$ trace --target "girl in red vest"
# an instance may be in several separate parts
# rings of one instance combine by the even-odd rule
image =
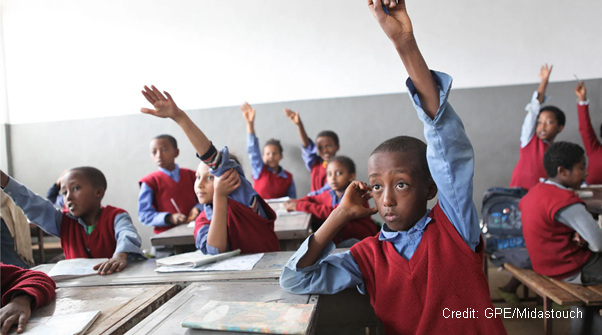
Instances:
[[[231,158],[227,146],[219,152],[204,134],[183,111],[179,109],[172,98],[166,91],[164,96],[155,86],[149,88],[145,86],[142,92],[146,99],[153,105],[155,109],[142,108],[141,112],[163,118],[171,118],[180,126],[196,150],[197,154],[201,161],[196,173],[196,179],[194,187],[199,203],[203,204],[203,211],[195,221],[195,236],[197,248],[205,254],[215,254],[238,249],[243,253],[252,253],[280,251],[279,242],[274,230],[275,213],[256,192],[249,181],[245,177],[240,164]]]
[[[452,78],[444,73],[430,71],[417,46],[404,1],[383,0],[369,2],[369,7],[383,30],[395,45],[410,77],[406,83],[413,103],[423,124],[428,146],[416,138],[400,136],[385,141],[374,150],[368,161],[368,177],[371,185],[354,180],[347,189],[340,204],[317,231],[305,241],[285,267],[280,279],[281,286],[289,292],[301,294],[335,293],[349,287],[357,286],[361,293],[367,293],[376,314],[388,334],[506,334],[501,318],[493,316],[494,308],[490,298],[488,284],[482,268],[484,246],[480,237],[478,217],[473,200],[472,178],[474,173],[474,153],[461,120],[447,101],[451,88]],[[334,246],[331,240],[347,221],[372,215],[378,211],[385,222],[379,235],[361,240],[347,252],[329,255]],[[377,208],[365,208],[364,203],[369,197],[374,197]],[[426,204],[438,194],[438,204],[429,211]],[[388,5],[388,14],[383,7]]]
[[[312,214],[315,220],[322,222],[327,219],[332,212],[340,203],[345,191],[351,182],[355,179],[356,171],[354,162],[349,158],[345,156],[337,156],[327,165],[327,179],[330,189],[318,195],[302,197],[301,199],[284,202],[284,206],[290,211],[302,211]],[[347,222],[344,227],[340,230],[332,241],[339,247],[349,247],[356,242],[368,237],[374,236],[378,232],[378,228],[372,219],[368,217]],[[365,207],[369,207],[367,202],[364,203]]]
[[[142,224],[149,226],[153,226],[155,235],[178,225],[193,221],[199,213],[201,208],[194,193],[195,171],[180,167],[174,162],[179,153],[176,138],[165,134],[156,137],[150,142],[151,156],[158,167],[158,170],[144,177],[139,181],[140,191],[138,199],[138,217]]]
[[[17,324],[17,332],[20,333],[24,331],[25,325],[34,309],[48,303],[55,294],[56,284],[48,275],[40,271],[27,270],[11,265],[1,264],[0,268],[1,278],[1,305],[0,314],[2,318],[1,328],[2,334],[6,334],[13,324]]]
[[[47,233],[59,237],[66,259],[79,258],[109,258],[107,262],[103,262],[93,267],[102,275],[121,271],[127,264],[128,258],[144,258],[143,254],[140,248],[141,239],[132,223],[130,216],[125,210],[111,206],[100,206],[107,186],[106,178],[100,170],[92,167],[77,167],[69,170],[64,176],[61,183],[61,190],[67,209],[62,211],[58,209],[49,201],[34,193],[1,171],[1,186],[4,190],[23,211],[28,220],[35,223]]]
[[[589,115],[589,101],[587,98],[587,91],[584,82],[580,82],[575,89],[575,93],[578,99],[578,106],[579,130],[585,149],[586,155],[588,159],[588,175],[586,181],[589,185],[598,184],[602,184],[602,142],[597,137]],[[602,123],[600,126],[600,136],[602,136]]]
[[[340,148],[338,135],[335,132],[327,130],[320,132],[316,138],[316,143],[309,139],[299,115],[299,112],[294,112],[289,109],[285,109],[286,116],[297,126],[302,145],[302,157],[308,170],[311,172],[311,191],[310,195],[315,195],[329,189],[326,178],[326,169],[328,162],[332,160]]]
[[[255,111],[246,101],[240,108],[244,117],[247,122],[247,149],[252,169],[252,177],[254,181],[253,187],[262,198],[267,199],[273,199],[287,196],[293,199],[296,198],[296,189],[292,174],[281,167],[279,163],[283,157],[283,149],[279,141],[274,139],[268,140],[264,147],[262,156],[259,146],[258,139],[255,134],[254,122],[255,116]]]

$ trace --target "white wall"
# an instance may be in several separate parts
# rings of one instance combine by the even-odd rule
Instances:
[[[173,94],[183,109],[236,105],[246,100],[255,103],[392,93],[402,91],[405,74],[393,49],[368,10],[365,0],[312,0],[294,1],[272,0],[207,1],[191,0],[116,0],[90,1],[64,0],[3,0],[2,16],[10,123],[27,123],[133,114],[146,104],[139,91],[144,84],[155,84]],[[419,43],[431,67],[444,70],[455,76],[455,88],[492,86],[537,82],[540,63],[548,62],[556,64],[551,81],[572,80],[575,73],[582,79],[602,77],[602,45],[600,41],[602,2],[594,0],[578,1],[557,0],[503,1],[479,0],[410,0],[408,5]]]

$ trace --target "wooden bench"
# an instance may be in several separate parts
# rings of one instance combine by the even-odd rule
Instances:
[[[552,318],[546,318],[545,312],[552,310],[552,301],[561,306],[602,306],[602,285],[588,286],[584,286],[566,283],[538,274],[532,270],[523,269],[505,262],[504,267],[510,274],[524,285],[534,291],[535,293],[543,298],[544,306],[544,333],[547,335],[552,335]]]

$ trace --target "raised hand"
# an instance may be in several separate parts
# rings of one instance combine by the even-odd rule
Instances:
[[[242,112],[243,116],[247,122],[248,123],[252,123],[254,122],[255,114],[255,109],[250,106],[246,101],[240,108],[241,112]]]
[[[183,113],[177,106],[172,98],[169,93],[163,90],[164,96],[155,86],[151,86],[151,88],[144,86],[144,90],[142,90],[142,93],[147,100],[153,105],[154,109],[140,108],[142,113],[148,114],[163,118],[170,118],[174,119],[182,113]]]
[[[575,88],[575,93],[578,98],[579,101],[585,101],[587,100],[586,93],[586,88],[583,81],[581,81]]]
[[[551,73],[552,71],[553,65],[549,65],[549,67],[547,63],[544,66],[543,64],[540,70],[539,77],[542,81],[548,81]]]
[[[215,177],[214,181],[215,195],[220,196],[226,196],[226,197],[239,187],[241,183],[239,174],[233,169],[231,169],[226,172],[220,177]]]
[[[377,208],[368,208],[364,207],[364,203],[369,200],[372,196],[370,192],[370,187],[368,184],[358,181],[353,181],[347,188],[343,197],[337,209],[343,213],[348,220],[352,220],[369,216],[377,213]]]
[[[103,275],[108,275],[114,272],[118,272],[122,270],[127,264],[127,253],[118,253],[111,258],[107,261],[101,263],[94,266],[93,269],[98,271],[98,274]]]
[[[299,112],[295,112],[289,109],[285,109],[285,113],[286,115],[295,125],[299,125],[301,121],[300,119]]]
[[[411,22],[406,10],[405,0],[400,0],[397,4],[395,0],[372,0],[368,0],[368,5],[372,13],[387,36],[394,42],[406,37],[413,37],[413,30]],[[386,6],[389,12],[389,16],[385,12],[382,6]]]

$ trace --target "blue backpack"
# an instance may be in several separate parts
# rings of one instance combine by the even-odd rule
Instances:
[[[483,198],[481,214],[481,231],[486,244],[485,253],[492,253],[496,250],[519,247],[525,247],[522,231],[522,227],[521,214],[518,208],[519,200],[528,192],[522,188],[513,188],[493,187],[486,191]]]

